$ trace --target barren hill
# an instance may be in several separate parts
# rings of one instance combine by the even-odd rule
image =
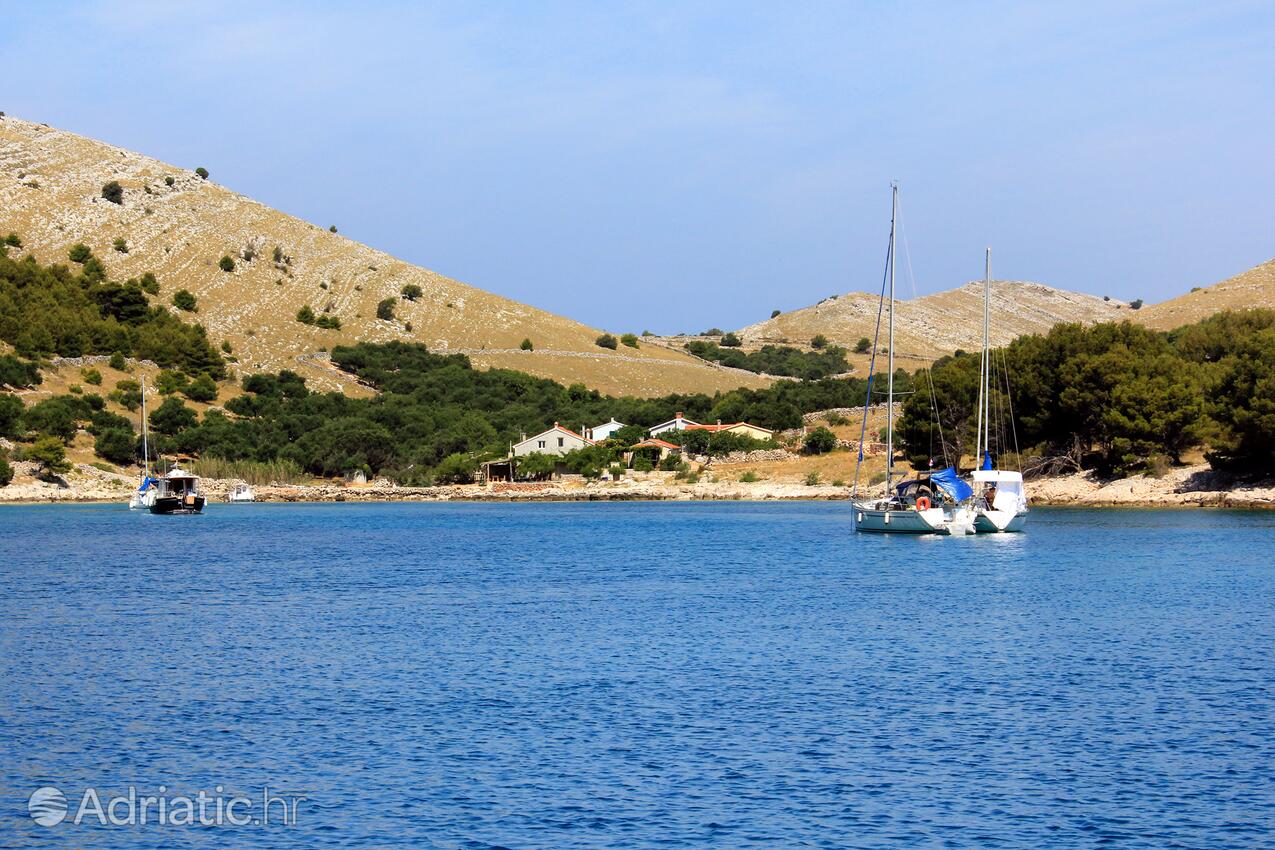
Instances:
[[[895,329],[897,354],[906,360],[926,361],[960,348],[975,349],[982,343],[982,281],[930,295],[896,302]],[[1023,334],[1044,332],[1058,322],[1090,323],[1128,318],[1135,314],[1122,302],[1021,281],[992,281],[991,336],[993,345],[1002,345]],[[820,333],[834,343],[852,348],[860,338],[873,339],[878,312],[879,296],[854,291],[744,328],[737,332],[747,346],[786,341],[803,345]],[[886,331],[882,318],[882,340]]]
[[[468,353],[477,366],[513,368],[565,382],[582,382],[601,391],[645,396],[765,385],[769,379],[708,364],[681,352],[654,345],[608,351],[595,345],[599,330],[463,284],[267,207],[186,170],[92,139],[11,117],[0,117],[0,233],[16,232],[23,241],[22,253],[30,252],[43,262],[67,262],[67,249],[78,241],[89,245],[114,279],[154,272],[162,285],[158,303],[169,304],[174,291],[185,288],[198,298],[198,317],[215,341],[230,341],[242,371],[295,369],[318,388],[350,387],[347,378],[325,363],[320,353],[340,343],[398,340],[423,342],[433,351]],[[341,330],[325,330],[298,322],[294,316],[305,305],[340,319]],[[376,318],[377,302],[398,295],[410,283],[423,292],[415,301],[398,301],[393,321]],[[119,205],[103,197],[103,186],[117,180],[124,190]],[[223,255],[234,259],[234,270],[224,272],[218,264]],[[518,348],[524,337],[534,342],[534,353]],[[112,249],[117,239],[124,239],[127,253]]]
[[[1275,258],[1212,286],[1198,289],[1177,298],[1146,307],[1136,314],[1138,320],[1155,329],[1168,330],[1200,320],[1223,310],[1262,307],[1275,307]]]

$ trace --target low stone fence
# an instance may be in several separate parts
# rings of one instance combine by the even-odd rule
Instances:
[[[753,463],[771,461],[781,461],[794,457],[795,454],[784,449],[758,449],[746,452],[736,451],[729,454],[708,459],[706,463],[721,463],[725,464],[742,463]]]

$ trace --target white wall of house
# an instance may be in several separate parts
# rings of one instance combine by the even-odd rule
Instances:
[[[595,442],[607,439],[615,432],[624,427],[624,423],[621,423],[612,418],[609,422],[589,429],[587,436]]]
[[[686,427],[698,424],[678,414],[674,419],[651,428],[649,432],[650,436],[654,437],[661,433],[677,430],[684,430]]]
[[[555,427],[517,443],[513,447],[513,453],[516,458],[536,453],[560,456],[589,445],[589,442],[578,435],[559,427]]]

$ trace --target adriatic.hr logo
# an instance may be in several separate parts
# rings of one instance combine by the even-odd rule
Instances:
[[[264,786],[258,795],[227,793],[222,785],[216,785],[214,794],[201,790],[192,794],[169,794],[165,786],[159,785],[156,794],[140,793],[135,786],[129,786],[126,793],[115,795],[98,793],[97,789],[90,787],[71,800],[56,786],[42,786],[30,794],[27,804],[28,814],[38,826],[50,828],[64,824],[78,826],[85,822],[102,826],[147,826],[268,826],[273,824],[296,826],[299,803],[309,798],[298,794],[281,795]]]

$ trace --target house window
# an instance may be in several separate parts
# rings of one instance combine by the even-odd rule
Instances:
[[[546,445],[544,440],[540,440],[539,442],[538,440],[538,447],[541,448],[545,448],[545,444]]]
[[[563,448],[564,444],[564,438],[560,437],[558,439],[558,446]]]

